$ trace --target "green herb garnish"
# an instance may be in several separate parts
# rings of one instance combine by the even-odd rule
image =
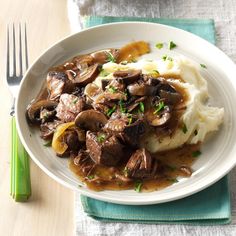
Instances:
[[[175,178],[168,178],[167,180],[173,183],[177,183],[179,181]]]
[[[200,64],[201,67],[206,69],[208,67],[204,64]]]
[[[50,147],[52,144],[52,140],[50,140],[42,145],[46,146],[44,147]]]
[[[109,116],[113,115],[112,114],[116,109],[116,105],[113,106],[113,107],[108,110],[106,114]]]
[[[91,180],[95,178],[95,176],[94,175],[90,175],[86,177]]]
[[[108,91],[112,93],[116,93],[117,92],[117,88],[113,87],[114,86],[109,86]]]
[[[163,101],[160,101],[157,106],[154,112],[153,113],[153,114],[157,114],[158,113],[165,108],[165,105]]]
[[[137,192],[141,192],[141,190],[143,183],[140,181],[136,181],[138,182],[135,182],[134,190]]]
[[[162,58],[164,61],[167,59],[167,55],[163,55]]]
[[[169,170],[174,171],[177,169],[175,166],[168,166],[170,165],[167,166]]]
[[[97,141],[101,143],[105,141],[106,137],[106,135],[104,134],[99,134],[97,137]]]
[[[111,73],[109,73],[103,69],[101,69],[99,76],[105,77],[109,75]]]
[[[128,117],[129,120],[128,125],[132,124],[133,120],[132,114],[129,114]]]
[[[170,57],[166,55],[163,55],[162,58],[164,61],[169,60],[169,61],[173,61],[174,60]]]
[[[177,46],[173,41],[170,41],[169,44],[169,49],[171,50]]]
[[[154,73],[160,74],[158,70],[153,70]]]
[[[143,102],[139,102],[139,111],[142,113],[144,113],[145,109],[144,104]]]
[[[197,151],[192,152],[192,156],[195,157],[197,157],[201,155],[201,151],[197,150]]]
[[[123,170],[123,174],[127,177],[129,173],[129,170],[126,166]]]
[[[122,113],[126,113],[127,109],[125,107],[123,100],[120,100],[119,102],[120,112]]]
[[[188,130],[186,124],[184,123],[182,128],[182,132],[185,133],[187,133]]]
[[[116,61],[113,55],[109,52],[107,52],[107,58],[109,62],[111,62],[115,63]]]
[[[163,48],[163,43],[158,43],[154,46],[159,49]]]
[[[76,104],[78,102],[79,98],[78,97],[73,100],[73,104]]]

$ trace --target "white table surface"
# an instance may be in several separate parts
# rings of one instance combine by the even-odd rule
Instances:
[[[162,0],[104,0],[68,0],[68,13],[72,32],[78,31],[81,26],[80,22],[81,18],[78,16],[88,15],[111,16],[126,16],[149,17],[174,18],[194,18],[207,19],[211,18],[215,20],[216,32],[217,46],[222,50],[236,63],[236,0],[230,0]],[[178,236],[181,235],[194,235],[205,236],[212,235],[216,236],[227,235],[236,235],[236,191],[235,187],[236,181],[236,168],[234,168],[229,175],[230,177],[230,187],[232,206],[232,223],[224,226],[196,226],[174,225],[157,225],[153,224],[147,225],[141,224],[119,223],[102,223],[94,220],[86,216],[82,209],[79,199],[79,195],[76,196],[75,208],[76,222],[76,231],[78,236],[87,236],[94,235],[98,236],[111,235],[122,236],[143,235],[147,236],[158,235]]]

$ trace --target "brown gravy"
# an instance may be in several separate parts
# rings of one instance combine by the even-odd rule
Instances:
[[[177,177],[189,177],[191,174],[186,173],[183,169],[191,170],[192,165],[196,159],[193,155],[194,152],[199,151],[200,147],[200,143],[195,145],[184,145],[183,147],[163,152],[157,153],[153,155],[156,159],[160,160],[161,166],[162,166],[156,178],[151,180],[143,180],[140,190],[142,192],[148,192],[162,189],[175,183],[178,182]],[[123,176],[124,164],[117,167],[108,167],[97,165],[93,171],[91,177],[96,176],[92,179],[87,179],[80,170],[79,166],[75,165],[72,158],[69,163],[69,168],[91,189],[96,191],[109,190],[121,190],[134,189],[138,182],[133,180],[127,181],[121,181],[121,179],[117,178],[117,175]]]

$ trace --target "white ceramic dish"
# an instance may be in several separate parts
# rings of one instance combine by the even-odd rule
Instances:
[[[158,24],[134,22],[132,23],[114,23],[88,29],[68,37],[55,44],[39,57],[31,66],[22,81],[18,98],[16,111],[17,125],[20,137],[27,151],[36,164],[46,172],[50,176],[62,184],[72,189],[90,197],[110,202],[135,205],[160,203],[179,199],[197,192],[207,187],[217,181],[231,170],[236,163],[236,124],[235,126],[236,114],[235,104],[236,98],[236,66],[224,53],[214,46],[206,41],[190,33],[171,27]],[[25,117],[25,111],[27,106],[30,102],[37,94],[46,75],[48,68],[61,63],[75,55],[94,51],[100,49],[112,47],[119,47],[133,40],[144,40],[150,42],[154,53],[147,56],[155,58],[164,54],[182,54],[200,63],[207,65],[207,69],[199,69],[208,82],[210,97],[210,104],[225,108],[224,124],[220,128],[218,132],[213,134],[204,144],[202,148],[202,154],[193,166],[194,172],[192,176],[162,190],[149,193],[137,193],[133,190],[121,191],[109,191],[95,192],[88,189],[78,179],[68,168],[68,161],[57,157],[51,149],[44,146],[37,130],[30,127],[27,123]],[[159,50],[155,49],[154,45],[158,42],[169,42],[170,40],[174,41],[179,46],[174,50],[163,49]]]

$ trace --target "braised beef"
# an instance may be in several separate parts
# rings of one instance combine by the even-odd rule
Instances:
[[[134,178],[142,179],[147,178],[152,178],[155,176],[157,169],[158,165],[156,160],[152,158],[150,154],[146,149],[142,148],[135,151],[130,158],[127,164],[126,163],[125,172],[127,177]]]
[[[60,97],[59,103],[56,109],[57,114],[56,115],[59,119],[65,122],[69,122],[74,121],[76,117],[83,109],[85,104],[84,103],[83,99],[72,94],[65,94],[67,93],[63,94]]]
[[[123,153],[123,146],[119,141],[114,135],[106,137],[106,133],[105,135],[104,133],[104,138],[100,138],[102,134],[96,134],[90,131],[87,131],[86,136],[86,147],[89,152],[91,157],[95,163],[104,165],[109,166],[115,166],[118,164],[122,157]]]
[[[57,126],[63,123],[64,122],[57,120],[52,121],[54,122],[47,122],[43,124],[40,125],[40,127],[41,135],[40,135],[42,139],[49,140],[47,139],[52,139],[54,132],[55,131]]]
[[[96,165],[91,158],[88,151],[83,150],[81,149],[76,157],[74,157],[73,161],[75,165],[79,167],[82,172],[85,176],[89,176],[93,170]]]
[[[47,80],[46,78],[47,84],[47,88],[49,92],[49,99],[52,100],[59,98],[62,93],[69,93],[73,91],[74,87],[73,83],[69,80],[67,75],[63,72],[50,71],[47,76]]]

